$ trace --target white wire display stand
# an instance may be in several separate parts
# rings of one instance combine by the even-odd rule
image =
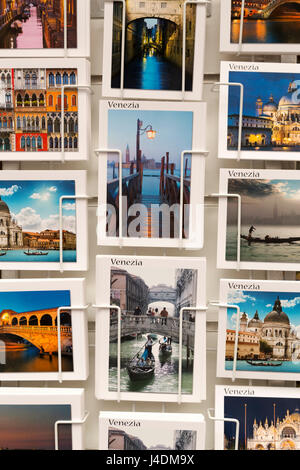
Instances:
[[[185,307],[181,308],[179,318],[179,352],[178,361],[179,365],[178,374],[178,384],[177,401],[178,405],[182,405],[182,367],[183,331],[183,316],[184,312],[194,311],[195,313],[200,312],[206,314],[208,307],[206,306],[198,306],[194,307]],[[118,322],[117,345],[117,401],[119,404],[122,400],[121,383],[121,333],[122,315],[121,308],[116,305],[93,305],[93,307],[99,310],[110,310],[115,309],[118,313]]]
[[[83,418],[82,419],[74,420],[60,420],[55,422],[54,427],[55,448],[55,451],[61,450],[59,448],[59,426],[64,425],[69,425],[73,426],[74,425],[83,426],[86,422],[88,418],[90,413],[86,411]]]
[[[210,407],[207,411],[209,419],[215,422],[233,423],[236,425],[235,440],[235,449],[236,451],[239,450],[239,438],[240,424],[239,420],[232,418],[218,417],[212,416],[212,414],[215,410],[211,408]]]

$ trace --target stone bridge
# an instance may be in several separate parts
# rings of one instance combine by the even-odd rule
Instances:
[[[18,313],[12,310],[3,310],[0,314],[0,334],[10,334],[21,338],[28,341],[40,350],[41,353],[55,353],[58,349],[57,326],[57,308],[55,308]],[[67,347],[72,345],[72,338],[71,315],[67,310],[61,312],[60,316],[61,326],[61,336],[62,352],[66,352]]]
[[[135,0],[127,0],[126,4],[127,4],[126,18],[127,24],[137,19],[148,18],[166,19],[175,23],[180,27],[182,23],[183,11],[183,3],[175,0],[169,0],[164,2],[156,0],[147,2],[139,2]]]
[[[58,332],[57,327],[53,327],[25,326],[10,326],[0,326],[0,333],[7,334],[11,334],[19,337],[26,340],[36,347],[42,353],[57,353],[58,349],[58,340],[57,336]],[[72,327],[61,327],[61,345],[62,353],[66,352],[68,347],[72,346]]]
[[[280,6],[290,3],[299,3],[300,5],[300,0],[271,0],[267,6],[261,10],[261,12],[257,15],[258,17],[266,19],[269,18],[272,13]]]
[[[139,334],[144,334],[151,333],[163,336],[165,335],[171,337],[173,342],[179,343],[179,318],[168,317],[166,326],[164,323],[165,318],[159,317],[137,316],[128,315],[122,316],[121,329],[121,334],[122,338],[138,333]],[[193,322],[183,320],[183,329],[182,344],[192,350],[194,350],[195,323]],[[117,341],[118,337],[118,322],[116,318],[111,319],[110,332],[110,341]]]
[[[176,289],[170,286],[166,286],[165,284],[160,284],[156,286],[153,286],[149,289],[148,302],[150,304],[154,302],[168,302],[174,304],[176,307],[177,293]]]

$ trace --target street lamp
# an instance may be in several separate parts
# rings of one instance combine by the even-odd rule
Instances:
[[[148,125],[144,128],[142,127],[144,122],[139,119],[137,121],[137,127],[136,146],[136,160],[138,161],[140,149],[140,136],[146,133],[149,140],[154,140],[156,136],[157,131],[155,131],[152,127],[152,125]]]

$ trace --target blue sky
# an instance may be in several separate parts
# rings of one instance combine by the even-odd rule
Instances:
[[[264,320],[265,316],[272,310],[278,295],[280,299],[283,311],[288,315],[291,324],[300,332],[300,292],[293,293],[281,292],[260,292],[246,291],[230,290],[228,293],[228,302],[232,304],[240,307],[241,313],[245,311],[250,319],[252,319],[257,309],[260,320]],[[228,314],[227,327],[231,329],[235,329],[236,319],[236,312],[232,309],[228,309]]]
[[[265,105],[268,101],[271,94],[273,95],[274,101],[278,104],[280,99],[287,94],[289,85],[292,82],[296,80],[300,80],[300,74],[275,73],[253,72],[229,72],[229,81],[244,84],[244,115],[256,116],[256,100],[260,97]],[[231,86],[229,89],[229,114],[239,113],[240,93],[240,88]]]
[[[184,111],[147,111],[125,110],[108,110],[108,148],[113,148],[120,149],[123,153],[123,162],[125,159],[125,153],[127,144],[129,145],[131,161],[135,158],[136,148],[137,118],[143,121],[143,129],[150,124],[157,133],[155,140],[149,140],[145,133],[140,140],[140,148],[147,158],[153,158],[159,162],[166,152],[170,152],[170,163],[176,163],[177,169],[180,164],[180,155],[182,151],[192,148],[193,113]],[[117,161],[118,157],[113,157]]]
[[[0,313],[4,310],[13,310],[18,313],[43,309],[53,308],[61,306],[70,306],[70,291],[52,291],[40,291],[0,292]]]
[[[6,202],[13,216],[22,227],[24,231],[39,231],[47,229],[59,229],[59,198],[63,195],[75,195],[75,181],[50,181],[44,181],[34,180],[32,181],[0,181],[0,195],[2,200]],[[75,200],[67,200],[63,203],[64,211],[64,228],[75,232]]]

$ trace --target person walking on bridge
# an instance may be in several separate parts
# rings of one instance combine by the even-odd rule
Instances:
[[[166,307],[164,307],[160,314],[160,315],[162,318],[161,326],[162,325],[167,325],[168,310],[167,312]]]

